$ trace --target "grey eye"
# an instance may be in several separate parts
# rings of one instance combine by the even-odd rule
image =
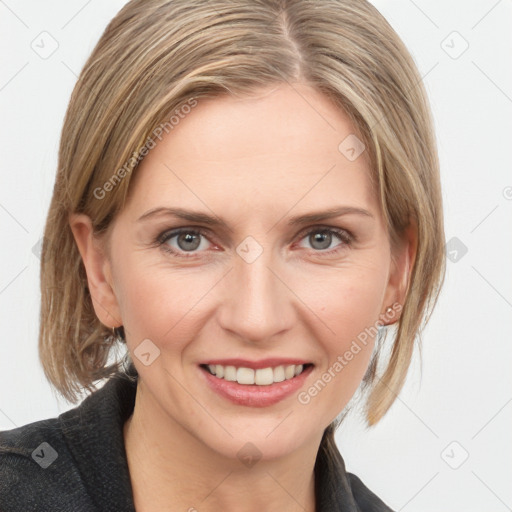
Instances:
[[[332,242],[332,235],[327,231],[318,231],[318,232],[311,234],[308,239],[310,242],[313,248],[320,250],[328,249]]]
[[[177,242],[180,249],[185,251],[189,251],[194,250],[198,248],[201,242],[201,235],[199,234],[184,233],[177,236]]]

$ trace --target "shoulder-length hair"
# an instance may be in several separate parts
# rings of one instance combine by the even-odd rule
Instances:
[[[384,369],[376,373],[377,349],[363,381],[369,390],[365,413],[369,426],[378,422],[390,408],[403,384],[416,342],[434,307],[445,273],[444,233],[438,157],[431,113],[422,79],[412,58],[402,41],[378,10],[365,0],[211,0],[204,2],[185,0],[133,0],[127,3],[109,24],[86,63],[71,96],[62,131],[56,180],[45,229],[41,262],[41,308],[39,341],[40,357],[47,379],[69,401],[76,401],[79,391],[94,389],[94,381],[108,377],[120,368],[120,360],[109,360],[113,346],[108,328],[100,323],[93,308],[84,267],[68,221],[70,213],[80,212],[90,216],[96,234],[104,233],[123,206],[138,165],[158,133],[167,132],[202,99],[230,95],[242,97],[265,87],[286,82],[307,84],[326,95],[349,116],[367,150],[371,163],[371,173],[392,243],[400,240],[407,228],[414,225],[417,233],[417,251],[405,300]],[[335,432],[332,423],[325,432]]]

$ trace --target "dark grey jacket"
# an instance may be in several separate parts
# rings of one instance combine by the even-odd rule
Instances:
[[[104,386],[90,395],[77,407],[66,412],[55,418],[39,421],[7,431],[0,432],[0,512],[135,512],[123,436],[123,425],[134,409],[136,383],[117,373],[106,382]],[[342,458],[334,471],[320,449],[315,466],[316,512],[393,512],[380,499],[367,489],[358,477],[346,472]]]

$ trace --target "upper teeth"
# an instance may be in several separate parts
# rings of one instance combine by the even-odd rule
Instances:
[[[230,381],[236,381],[240,384],[245,384],[268,385],[290,379],[300,374],[303,370],[303,365],[289,365],[285,366],[269,367],[255,370],[250,368],[242,367],[215,365],[208,365],[209,371],[217,377]]]

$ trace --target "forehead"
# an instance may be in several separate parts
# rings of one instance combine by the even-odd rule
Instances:
[[[345,141],[354,139],[356,130],[347,115],[333,104],[326,96],[306,86],[285,84],[264,89],[249,97],[239,98],[228,96],[202,100],[169,131],[146,156],[137,170],[130,186],[129,204],[138,212],[143,208],[158,205],[208,206],[212,209],[232,210],[233,215],[239,214],[242,207],[275,215],[299,202],[302,208],[315,208],[324,203],[328,206],[348,201],[355,206],[375,205],[370,183],[367,155],[366,150],[356,159],[347,157]]]

